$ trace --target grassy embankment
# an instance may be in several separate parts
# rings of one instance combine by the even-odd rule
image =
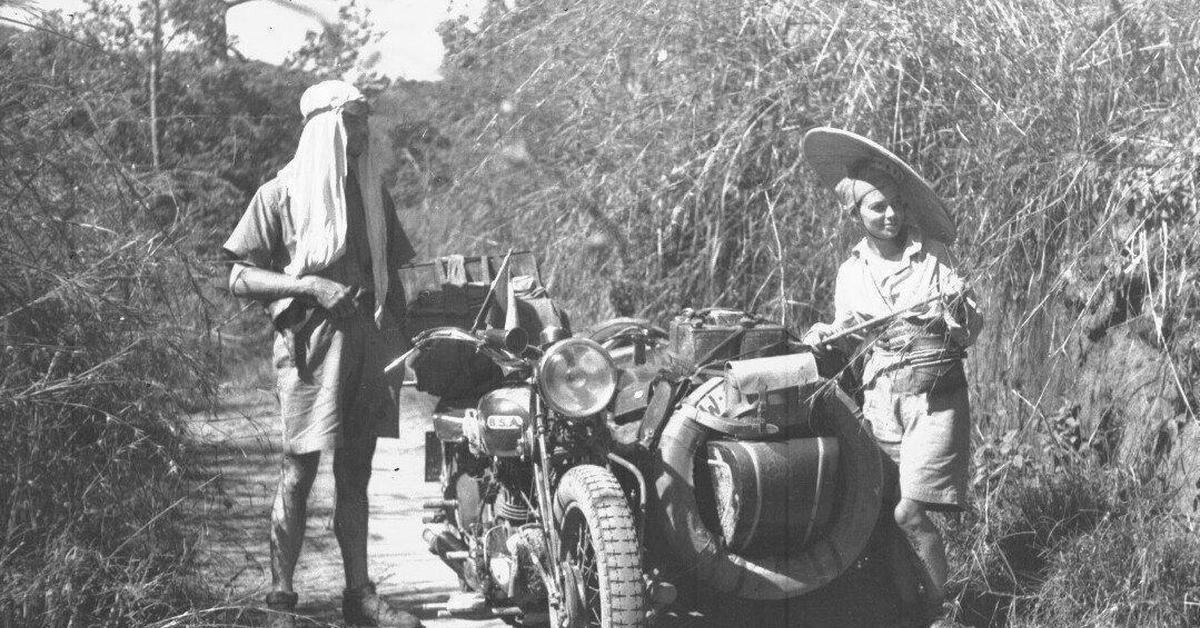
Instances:
[[[192,554],[189,530],[177,509],[189,491],[189,458],[176,423],[180,405],[200,398],[212,382],[208,366],[212,346],[202,341],[203,310],[192,283],[198,277],[176,234],[141,223],[148,198],[135,188],[141,181],[126,165],[106,157],[104,147],[63,132],[31,133],[58,124],[76,101],[70,95],[25,84],[16,96],[21,108],[4,116],[0,147],[5,162],[0,179],[6,200],[0,227],[0,337],[5,347],[0,357],[0,425],[5,433],[0,450],[0,624],[17,626],[142,625],[174,608],[189,606],[204,589],[186,577]],[[0,83],[17,84],[10,65]]]
[[[447,136],[466,138],[444,157],[455,168],[452,184],[436,190],[408,220],[418,239],[440,253],[527,247],[541,254],[554,291],[583,322],[617,313],[661,316],[685,307],[718,304],[751,308],[799,327],[828,315],[833,273],[855,236],[798,154],[803,131],[819,123],[853,129],[891,146],[930,178],[958,217],[960,236],[955,248],[979,293],[989,326],[969,362],[975,422],[975,511],[950,527],[962,619],[1023,625],[1193,625],[1199,621],[1200,545],[1174,505],[1176,488],[1159,482],[1162,442],[1147,457],[1113,451],[1139,420],[1186,436],[1194,418],[1198,295],[1194,267],[1200,259],[1198,200],[1200,24],[1191,1],[1177,0],[1130,2],[989,0],[969,6],[952,0],[730,2],[711,0],[628,2],[547,0],[489,16],[478,33],[448,28],[452,52],[431,118]],[[1119,396],[1102,406],[1093,399],[1118,389],[1126,366],[1117,352],[1098,365],[1095,347],[1126,337],[1157,367],[1169,408],[1142,406]]]

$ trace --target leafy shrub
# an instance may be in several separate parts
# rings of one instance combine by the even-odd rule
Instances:
[[[65,21],[51,16],[39,31],[0,36],[0,84],[8,85],[0,104],[0,294],[0,460],[0,625],[139,626],[205,601],[206,587],[192,577],[196,523],[182,516],[181,508],[207,486],[198,476],[179,417],[182,410],[211,401],[222,356],[218,339],[235,305],[213,293],[223,285],[224,269],[211,263],[218,237],[228,232],[254,188],[280,164],[295,114],[276,111],[295,104],[296,76],[245,63],[207,64],[203,57],[184,52],[169,56],[163,88],[163,168],[156,171],[149,162],[141,32],[126,8],[95,2],[94,11]]]

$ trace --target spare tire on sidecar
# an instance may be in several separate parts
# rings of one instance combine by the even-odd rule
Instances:
[[[614,439],[645,475],[648,487],[645,520],[650,557],[680,585],[696,584],[704,589],[741,599],[780,600],[795,597],[822,587],[847,570],[862,553],[876,525],[882,498],[883,470],[879,450],[855,403],[831,380],[820,377],[812,353],[794,351],[781,327],[744,315],[726,325],[707,324],[690,311],[672,323],[670,368],[628,368],[614,404]],[[640,416],[630,411],[628,399],[644,400]],[[691,364],[690,378],[677,366]],[[763,356],[738,359],[743,354]]]

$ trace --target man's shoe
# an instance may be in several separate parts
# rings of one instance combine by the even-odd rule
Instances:
[[[348,626],[359,627],[402,628],[419,628],[423,625],[416,617],[406,612],[393,608],[377,594],[374,583],[369,583],[358,589],[345,589],[343,601],[343,617]]]
[[[298,598],[296,593],[273,591],[266,596],[266,603],[268,611],[266,627],[271,628],[296,628],[296,617],[294,613]]]

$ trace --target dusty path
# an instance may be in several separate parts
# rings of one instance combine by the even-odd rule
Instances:
[[[191,429],[201,442],[207,477],[218,476],[217,503],[209,505],[212,522],[202,542],[205,577],[211,585],[224,593],[230,605],[259,606],[270,585],[267,534],[268,514],[276,480],[279,439],[275,422],[275,401],[270,392],[231,388],[216,414],[196,414],[190,420]],[[372,574],[382,595],[395,604],[415,611],[430,628],[493,628],[507,626],[503,622],[438,619],[434,613],[418,610],[421,604],[439,601],[458,589],[455,575],[427,550],[421,536],[422,502],[438,498],[437,485],[423,482],[423,437],[431,402],[415,391],[401,423],[401,439],[380,439],[370,488],[371,512],[369,548]],[[332,530],[333,484],[327,455],[309,501],[309,525],[296,579],[301,612],[322,624],[340,621],[340,596],[344,584],[340,556]],[[253,626],[253,613],[245,613],[245,621]]]
[[[201,440],[206,479],[216,477],[216,501],[207,505],[209,526],[201,543],[205,578],[233,607],[258,608],[270,585],[266,526],[277,473],[279,439],[275,422],[275,400],[269,391],[230,388],[217,412],[193,415],[190,424],[193,434]],[[382,594],[393,603],[416,613],[430,628],[500,628],[504,622],[437,618],[435,613],[421,610],[421,605],[442,600],[458,589],[457,579],[449,569],[428,552],[421,537],[422,502],[438,498],[437,485],[423,482],[423,438],[433,400],[414,391],[400,422],[400,439],[380,439],[370,489],[371,509],[370,548],[371,572]],[[888,625],[896,610],[876,581],[864,574],[852,574],[828,586],[817,599],[803,599],[785,606],[759,603],[731,610],[724,616],[671,615],[656,624],[657,628],[745,626],[875,628]],[[313,625],[340,625],[340,594],[344,585],[340,557],[332,530],[333,483],[328,459],[321,460],[321,471],[310,498],[308,534],[296,577],[301,613],[313,619]],[[252,610],[228,613],[225,622],[251,626],[262,620]]]

